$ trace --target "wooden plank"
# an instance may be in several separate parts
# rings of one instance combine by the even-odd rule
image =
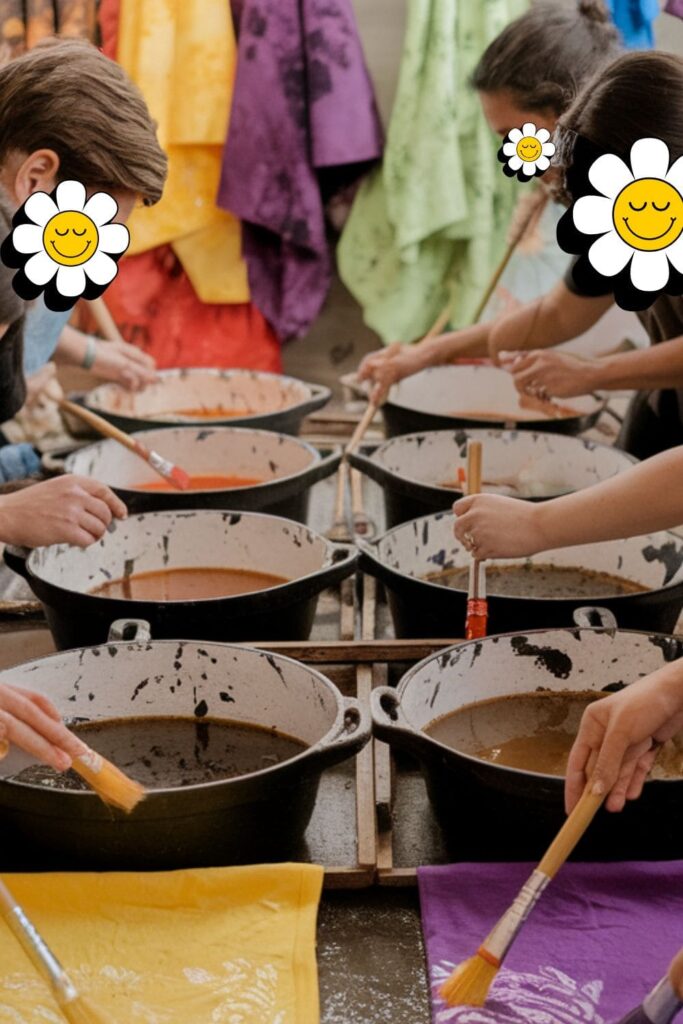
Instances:
[[[240,643],[244,646],[257,647],[273,652],[285,654],[295,659],[317,664],[332,663],[361,664],[366,663],[385,662],[418,661],[444,648],[463,641],[459,639],[449,638],[419,640],[375,640],[333,641],[322,643],[318,641],[252,641]]]

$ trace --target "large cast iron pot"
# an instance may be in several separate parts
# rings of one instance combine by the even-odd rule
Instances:
[[[3,860],[18,848],[26,851],[22,863],[36,869],[140,870],[223,865],[285,859],[295,854],[311,815],[322,771],[358,752],[370,737],[369,713],[354,699],[343,698],[333,683],[318,672],[288,658],[248,648],[182,641],[151,641],[145,638],[60,653],[0,672],[0,680],[49,696],[68,722],[153,716],[209,717],[273,729],[306,743],[306,749],[294,758],[243,777],[180,788],[154,789],[129,817],[109,808],[92,792],[60,791],[7,781],[31,761],[15,751],[0,766],[0,816],[3,822]]]
[[[198,369],[161,370],[158,382],[137,393],[132,393],[115,384],[101,384],[81,399],[85,406],[129,433],[148,429],[190,424],[245,426],[297,434],[303,418],[327,404],[331,396],[330,388],[301,381],[290,377],[263,372],[234,369]],[[200,409],[237,410],[240,415],[195,418],[179,415],[177,410]]]
[[[456,483],[458,467],[466,468],[468,439],[483,441],[483,492],[507,493],[537,501],[572,492],[609,478],[631,467],[637,460],[616,448],[584,439],[543,432],[460,429],[444,431],[433,431],[397,436],[370,450],[349,453],[349,462],[383,487],[387,522],[390,527],[429,513],[447,510],[462,494],[462,489],[445,483]],[[525,487],[522,493],[505,488],[506,482]]]
[[[474,703],[491,698],[542,691],[611,691],[632,683],[683,654],[683,643],[677,638],[656,633],[618,631],[612,628],[575,628],[504,635],[458,645],[424,659],[404,676],[397,689],[377,688],[371,696],[375,736],[418,757],[428,786],[429,796],[451,855],[460,860],[538,860],[564,820],[563,778],[496,765],[432,739],[424,731],[433,721]],[[581,859],[677,859],[683,856],[683,779],[647,781],[643,796],[618,815],[601,811],[576,851]],[[516,722],[501,715],[498,727],[500,740],[533,732],[534,721]]]
[[[158,482],[159,476],[139,458],[113,440],[105,440],[78,450],[65,458],[64,469],[68,472],[94,478],[110,486],[124,501],[130,513],[178,509],[221,509],[258,511],[306,522],[311,487],[337,470],[341,456],[339,452],[323,452],[295,437],[266,431],[225,427],[175,427],[170,429],[141,432],[135,435],[144,445],[176,463],[192,475],[214,474],[259,479],[263,483],[214,490],[166,491],[147,491],[139,485]]]
[[[404,379],[392,387],[382,409],[387,437],[422,431],[451,429],[457,426],[465,427],[514,428],[577,435],[593,426],[606,406],[606,401],[599,397],[585,396],[558,401],[558,405],[570,408],[576,413],[551,418],[538,411],[538,401],[521,397],[515,388],[512,377],[506,370],[484,365],[453,365],[429,368]],[[355,386],[354,390],[362,394],[366,393],[363,387]]]
[[[6,548],[5,559],[10,568],[23,574],[41,603],[57,647],[63,649],[105,642],[111,621],[129,617],[148,620],[155,637],[227,641],[306,639],[311,631],[320,592],[352,574],[356,563],[356,549],[333,544],[303,525],[282,518],[255,513],[204,511],[146,513],[113,524],[102,540],[85,549],[61,544],[28,552]],[[191,601],[157,601],[119,600],[90,593],[112,579],[173,568],[232,568],[263,572],[284,577],[288,582],[253,593]]]
[[[384,582],[397,637],[408,638],[463,636],[466,613],[467,591],[452,589],[422,578],[445,569],[469,566],[471,555],[456,540],[453,533],[454,516],[449,513],[439,513],[399,525],[370,543],[358,541],[361,551],[360,567]],[[536,564],[578,567],[624,577],[648,587],[646,591],[611,597],[600,597],[599,604],[611,610],[621,628],[640,628],[669,632],[674,629],[683,605],[683,538],[669,531],[599,544],[591,544],[542,553],[529,559],[508,559],[504,564]],[[587,596],[583,593],[561,598],[544,597],[540,588],[534,597],[496,597],[488,587],[489,633],[571,625],[576,608],[586,604]]]

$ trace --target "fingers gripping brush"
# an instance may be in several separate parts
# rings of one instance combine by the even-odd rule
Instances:
[[[491,986],[505,958],[526,920],[546,888],[570,855],[593,819],[604,799],[604,794],[592,793],[593,786],[590,782],[584,793],[539,864],[520,891],[513,903],[489,934],[473,957],[457,967],[441,988],[440,994],[449,1006],[483,1006]]]
[[[71,979],[6,886],[0,881],[0,911],[10,930],[38,972],[43,976],[50,986],[54,998],[66,1020],[71,1024],[114,1024],[110,1020],[85,1000],[78,992]]]

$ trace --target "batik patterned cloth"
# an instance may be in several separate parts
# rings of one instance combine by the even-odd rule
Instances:
[[[247,262],[251,297],[282,340],[303,335],[320,311],[332,279],[332,258],[326,234],[324,200],[362,175],[381,154],[382,137],[372,89],[357,32],[350,0],[243,0],[239,20],[239,56],[218,203],[241,219],[243,226],[243,252]]]
[[[434,1024],[606,1024],[617,1021],[637,1005],[666,972],[683,939],[683,862],[653,863],[567,864],[547,890],[520,933],[494,983],[486,1005],[481,1009],[447,1007],[437,992],[456,965],[471,956],[512,901],[534,866],[521,864],[466,864],[420,868],[418,874],[423,928],[426,944]]]
[[[341,278],[364,309],[365,321],[386,341],[412,341],[427,331],[453,295],[452,322],[459,327],[469,323],[496,264],[504,249],[506,233],[519,184],[505,177],[496,156],[500,143],[487,125],[469,78],[486,45],[512,20],[528,8],[527,0],[489,0],[485,3],[460,3],[455,0],[410,0],[398,89],[389,129],[383,165],[362,184],[340,242],[338,257]]]
[[[7,876],[7,883],[70,974],[80,991],[99,1009],[103,1018],[134,1024],[233,1024],[319,1024],[319,1008],[314,930],[324,870],[314,865],[285,865],[191,870],[163,873],[29,875]],[[0,926],[0,1020],[5,1024],[59,1024],[62,1020],[46,985],[36,973],[7,928]]]

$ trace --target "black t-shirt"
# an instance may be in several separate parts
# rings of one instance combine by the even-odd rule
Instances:
[[[7,329],[0,339],[0,423],[4,422],[15,415],[24,403],[26,391],[23,370],[23,344],[25,303],[12,288],[12,279],[16,271],[7,267],[0,260],[0,326],[8,325]],[[0,242],[8,235],[12,228],[12,213],[5,194],[0,191]]]

